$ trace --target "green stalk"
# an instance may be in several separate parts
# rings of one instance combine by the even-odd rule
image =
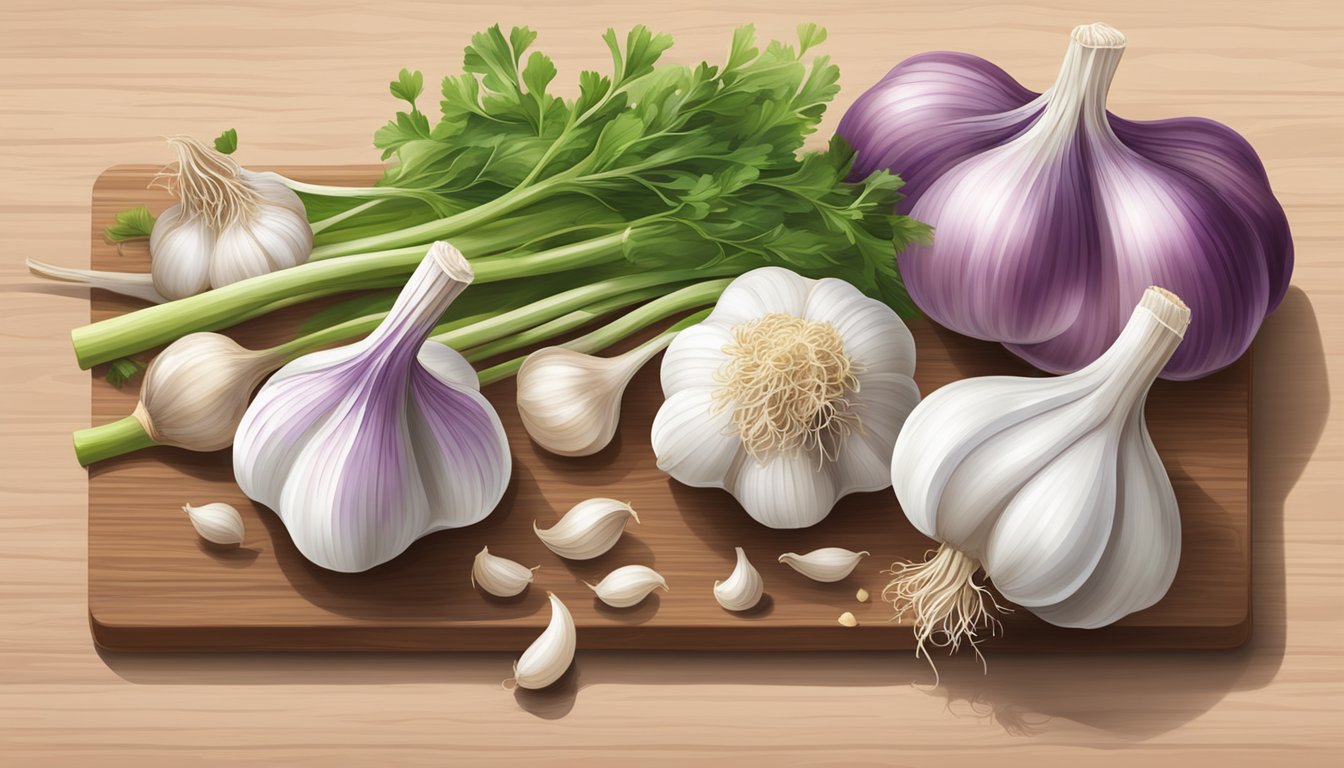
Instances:
[[[139,421],[132,414],[112,423],[73,432],[73,442],[77,458],[82,467],[96,462],[156,445]]]

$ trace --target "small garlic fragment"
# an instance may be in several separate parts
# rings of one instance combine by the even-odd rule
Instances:
[[[858,625],[858,619],[850,612],[846,611],[839,616],[838,623],[846,627],[854,627]]]
[[[735,548],[737,560],[734,570],[726,580],[715,582],[713,590],[716,601],[726,610],[739,612],[749,610],[758,604],[763,594],[763,581],[760,574],[749,561],[742,547]]]
[[[628,608],[639,604],[654,590],[661,587],[665,591],[669,591],[665,578],[649,567],[641,565],[627,565],[612,571],[596,585],[585,583],[604,604],[616,608]]]
[[[607,498],[593,498],[577,503],[550,529],[539,529],[534,521],[534,531],[544,544],[559,556],[574,560],[583,560],[595,558],[610,550],[620,538],[628,518],[640,523],[638,516],[629,504]]]
[[[529,568],[509,559],[490,554],[487,547],[483,547],[475,557],[471,575],[471,584],[492,595],[499,597],[512,597],[521,593],[533,581],[536,571],[540,566]]]
[[[241,545],[244,539],[244,524],[240,513],[229,504],[216,502],[194,507],[186,503],[182,508],[187,514],[192,525],[201,537],[211,543],[222,546]]]
[[[576,645],[576,629],[571,614],[557,596],[548,592],[552,612],[549,624],[540,636],[528,647],[514,666],[514,677],[505,684],[512,682],[522,689],[539,689],[549,686],[561,677],[573,661]]]
[[[857,590],[856,595],[856,600],[861,603],[865,603],[869,601],[870,594],[867,590],[861,587]]]
[[[818,582],[836,582],[848,577],[858,564],[861,558],[868,555],[868,551],[856,552],[836,547],[828,547],[815,550],[806,554],[786,553],[779,557],[779,562],[784,563],[805,576]]]

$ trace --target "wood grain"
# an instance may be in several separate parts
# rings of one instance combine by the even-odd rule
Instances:
[[[682,486],[657,469],[649,442],[650,425],[662,400],[656,357],[630,384],[614,444],[591,458],[551,456],[529,440],[518,417],[511,378],[483,390],[501,415],[514,455],[513,482],[497,509],[479,525],[428,536],[392,562],[363,574],[339,574],[314,566],[297,551],[284,527],[270,511],[248,500],[234,484],[229,450],[206,455],[168,448],[107,462],[92,469],[89,487],[89,612],[98,644],[116,650],[478,650],[526,647],[548,620],[547,590],[564,599],[577,623],[579,648],[666,650],[875,650],[914,647],[909,623],[892,621],[892,608],[881,600],[855,601],[859,585],[877,596],[888,579],[881,573],[898,559],[919,559],[932,544],[908,524],[888,491],[849,496],[819,525],[800,531],[772,531],[750,520],[726,492]],[[1249,629],[1250,550],[1248,504],[1250,356],[1217,375],[1189,384],[1159,384],[1148,401],[1147,414],[1153,438],[1176,488],[1184,535],[1181,565],[1167,599],[1101,631],[1058,630],[1020,610],[1006,617],[1003,637],[986,643],[987,650],[1228,648],[1244,643]],[[596,495],[628,501],[641,515],[611,552],[590,561],[566,561],[547,551],[531,530],[534,520],[545,528],[573,504]],[[912,324],[919,358],[915,377],[923,394],[966,376],[1033,373],[998,345],[967,339],[920,320]],[[172,203],[163,190],[148,190],[154,167],[111,168],[93,186],[93,268],[148,269],[146,248],[108,245],[97,229],[119,211],[143,203],[157,214]],[[494,600],[471,588],[468,577],[473,556],[486,544],[495,553],[541,567],[533,588],[516,599]],[[656,568],[672,588],[629,610],[609,609],[586,588],[613,569],[633,562]],[[199,542],[179,507],[222,500],[242,510],[249,535],[240,549],[223,553]],[[709,588],[733,570],[735,546],[742,546],[766,578],[767,597],[758,609],[740,616],[718,608]],[[775,560],[783,551],[806,552],[827,545],[872,552],[851,577],[831,585],[811,582]],[[332,303],[328,300],[293,308],[280,320],[261,318],[229,332],[238,342],[257,350],[293,337],[300,319]],[[376,180],[379,169],[272,168],[299,181],[360,186]],[[93,421],[102,424],[126,416],[132,388],[119,391],[98,375],[92,382]],[[91,305],[92,320],[116,316],[140,305],[99,293]],[[860,626],[845,629],[836,620],[844,610],[856,614]]]
[[[433,765],[679,765],[687,762],[789,765],[1199,766],[1337,765],[1344,750],[1344,581],[1342,496],[1344,420],[1332,405],[1344,380],[1344,191],[1344,7],[1332,0],[1297,2],[1128,0],[1122,3],[852,2],[697,3],[642,7],[629,3],[432,3],[421,0],[244,0],[224,5],[193,0],[7,0],[0,10],[0,348],[7,369],[0,386],[0,763],[6,766]],[[988,675],[973,658],[941,659],[937,689],[926,663],[905,652],[773,654],[580,652],[575,673],[547,696],[509,695],[498,690],[514,654],[99,654],[88,633],[86,474],[72,459],[68,432],[90,424],[88,374],[74,366],[67,332],[88,319],[84,292],[46,287],[24,273],[25,255],[83,267],[89,236],[89,187],[108,165],[163,162],[162,135],[239,129],[246,163],[330,166],[373,162],[369,135],[395,108],[384,86],[401,66],[423,67],[428,83],[453,70],[467,35],[493,22],[532,24],[568,83],[579,69],[608,66],[596,34],[640,22],[676,35],[679,61],[722,56],[731,27],[752,20],[763,35],[784,36],[802,19],[825,24],[844,88],[821,130],[825,136],[854,95],[906,55],[934,49],[969,50],[997,62],[1034,89],[1048,86],[1070,26],[1103,19],[1128,32],[1131,42],[1111,96],[1112,109],[1134,119],[1198,113],[1230,124],[1257,148],[1293,228],[1298,258],[1290,294],[1256,342],[1252,452],[1253,632],[1241,649],[1203,653],[990,654]]]

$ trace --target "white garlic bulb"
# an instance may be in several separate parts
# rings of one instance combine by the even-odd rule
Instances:
[[[924,534],[943,543],[937,554],[925,563],[896,565],[896,577],[883,594],[902,611],[912,611],[920,644],[938,632],[954,647],[962,638],[974,641],[977,629],[989,620],[988,593],[973,578],[982,567],[1004,598],[1059,626],[1097,628],[1159,601],[1171,583],[1180,557],[1180,523],[1174,491],[1144,425],[1143,409],[1149,387],[1180,341],[1191,316],[1177,296],[1158,288],[1149,288],[1114,345],[1094,363],[1075,373],[1055,378],[983,377],[953,382],[934,393],[915,410],[895,447],[892,468],[894,490],[908,519]]]
[[[666,580],[653,569],[642,565],[627,565],[614,570],[595,585],[585,583],[596,595],[601,602],[615,608],[628,608],[637,605],[656,589],[661,588],[668,592]]]
[[[202,538],[211,543],[223,546],[241,545],[244,540],[244,524],[240,513],[231,505],[219,502],[197,506],[186,504],[182,507],[193,527]]]
[[[736,546],[736,564],[733,571],[727,579],[715,582],[713,590],[716,601],[726,610],[737,612],[749,610],[759,603],[763,595],[763,580],[759,572],[749,561],[743,548]]]
[[[773,528],[803,528],[820,522],[840,498],[854,492],[879,490],[890,485],[890,452],[908,413],[920,399],[914,380],[915,350],[912,336],[895,312],[841,279],[812,280],[776,266],[750,271],[730,283],[706,321],[680,332],[666,351],[660,372],[666,400],[655,418],[651,437],[659,468],[686,485],[728,489],[753,519]]]
[[[585,500],[573,506],[555,525],[548,529],[540,529],[534,521],[534,532],[547,547],[561,557],[574,560],[583,560],[595,558],[610,550],[620,538],[624,530],[627,520],[633,519],[636,524],[640,522],[637,513],[629,504],[612,499],[599,497]]]
[[[786,553],[779,557],[778,561],[789,566],[804,576],[819,582],[836,582],[842,580],[850,575],[863,557],[869,555],[868,551],[856,552],[836,547],[828,547],[814,550],[806,554]]]
[[[180,201],[165,211],[156,220],[150,235],[151,273],[155,291],[168,299],[184,298],[209,289],[303,263],[311,254],[313,235],[301,199],[272,173],[253,173],[242,168],[231,158],[190,137],[175,137],[169,140],[179,157],[175,167],[163,174]]]
[[[559,346],[545,348],[528,355],[517,374],[517,406],[523,424],[529,436],[547,451],[564,456],[586,456],[596,453],[609,444],[618,428],[623,393],[635,373],[670,342],[672,337],[663,335],[622,354],[607,358],[586,354]]]
[[[548,593],[552,613],[547,627],[537,639],[528,647],[514,666],[514,677],[509,681],[524,689],[538,689],[547,687],[557,681],[572,664],[576,648],[576,629],[572,616],[561,600],[552,593]]]
[[[471,576],[471,584],[494,596],[501,597],[513,597],[521,593],[533,582],[536,572],[541,566],[529,568],[512,560],[491,554],[486,546],[474,558]]]

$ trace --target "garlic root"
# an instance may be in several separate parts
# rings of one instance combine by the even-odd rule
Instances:
[[[882,598],[893,605],[898,619],[910,613],[916,638],[916,657],[929,655],[925,644],[949,648],[954,653],[965,640],[974,648],[982,631],[988,629],[991,635],[996,633],[1001,625],[992,612],[1012,612],[997,603],[992,593],[984,586],[976,583],[975,576],[981,569],[980,563],[950,546],[942,545],[933,557],[918,563],[903,561],[895,563],[888,572],[894,579],[883,589]]]

